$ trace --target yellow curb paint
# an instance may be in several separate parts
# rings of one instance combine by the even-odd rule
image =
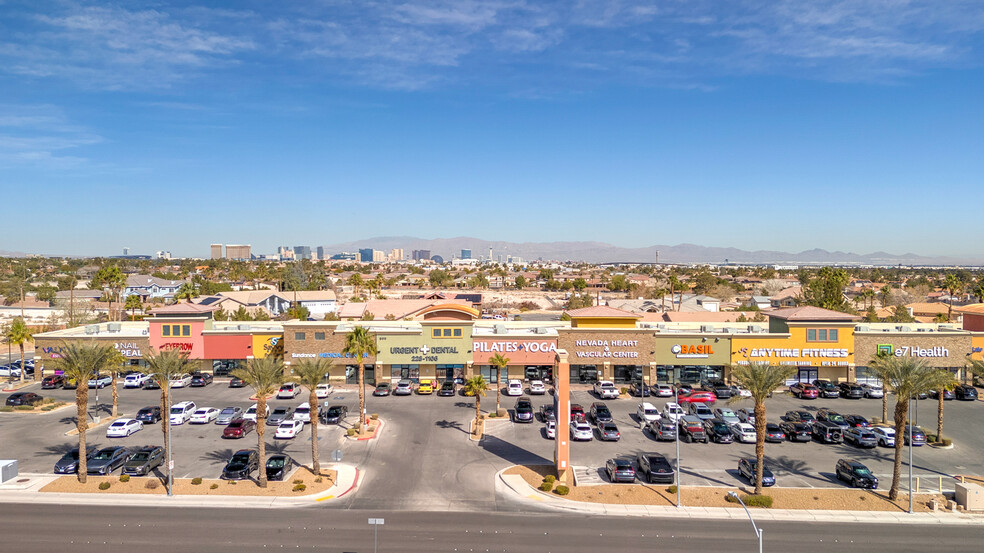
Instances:
[[[317,499],[318,502],[330,499],[333,499],[334,497],[332,494],[331,496],[327,496],[322,498]]]
[[[544,501],[544,499],[543,498],[536,495],[529,495],[528,497],[537,501]]]

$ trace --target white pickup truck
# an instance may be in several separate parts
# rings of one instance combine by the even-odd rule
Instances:
[[[615,399],[619,397],[619,391],[612,381],[603,381],[595,382],[594,391],[597,396],[602,399]]]

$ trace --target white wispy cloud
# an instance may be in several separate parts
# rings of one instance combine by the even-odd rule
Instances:
[[[97,144],[103,141],[102,137],[76,124],[71,123],[57,107],[49,105],[32,105],[0,104],[0,146],[0,164],[8,166],[15,165],[35,164],[47,167],[61,167],[74,166],[85,162],[85,158],[71,153],[81,147]]]

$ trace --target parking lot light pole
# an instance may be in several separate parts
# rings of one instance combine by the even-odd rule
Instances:
[[[171,394],[170,379],[163,385],[167,386],[167,391],[166,412],[163,414],[166,419],[166,446],[168,458],[167,459],[168,466],[167,475],[167,497],[173,497],[173,467],[171,443],[171,425],[170,420]]]
[[[384,518],[369,518],[368,523],[374,527],[374,553],[377,553],[378,541],[378,528],[380,525],[384,525]]]
[[[908,421],[908,451],[909,455],[908,466],[908,488],[909,502],[908,513],[913,513],[913,495],[912,484],[913,478],[912,471],[913,459],[912,450],[913,442],[912,438],[913,424],[912,419]],[[908,401],[909,401],[910,411],[913,403],[911,396]]]
[[[756,525],[747,507],[736,492],[730,491],[728,495],[738,501],[744,509],[752,525],[758,540],[758,549],[759,553],[762,553],[763,547],[763,530]]]
[[[681,483],[680,472],[681,468],[680,457],[680,446],[679,425],[676,421],[674,424],[675,428],[675,433],[674,431],[676,446],[676,483],[677,499],[676,504],[677,508],[682,507],[681,500]],[[676,404],[679,405],[679,385],[676,390]]]

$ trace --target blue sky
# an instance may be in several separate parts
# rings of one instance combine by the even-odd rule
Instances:
[[[0,250],[91,255],[168,250],[179,256],[208,256],[208,243],[251,243],[261,253],[283,244],[329,244],[377,236],[407,235],[428,238],[463,236],[512,241],[598,240],[629,247],[682,242],[749,249],[874,251],[979,257],[981,253],[979,217],[984,170],[984,4],[980,1],[585,1],[571,2],[496,1],[115,2],[0,0],[0,186],[9,224],[0,237]]]

